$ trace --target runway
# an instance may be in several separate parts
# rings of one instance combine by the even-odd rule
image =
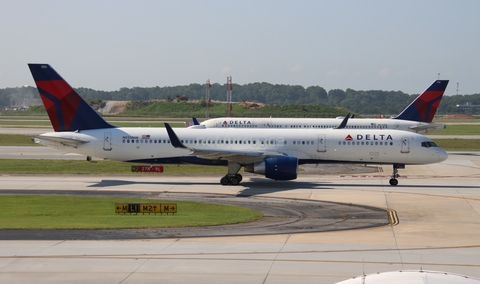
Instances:
[[[139,193],[195,193],[228,195],[233,197],[243,194],[262,198],[269,197],[296,200],[322,201],[361,205],[396,210],[399,221],[399,225],[360,229],[324,232],[244,236],[108,240],[18,240],[0,241],[0,283],[32,282],[39,283],[155,283],[162,282],[179,283],[333,283],[366,273],[413,269],[438,270],[480,277],[480,153],[450,153],[450,157],[442,163],[423,166],[410,166],[400,171],[399,186],[393,187],[387,183],[392,168],[386,166],[383,172],[357,175],[301,175],[299,179],[289,182],[271,181],[255,175],[245,176],[241,186],[222,186],[218,184],[219,176],[198,176],[192,177],[161,175],[157,176],[72,176],[0,175],[0,190],[28,191],[61,190]]]

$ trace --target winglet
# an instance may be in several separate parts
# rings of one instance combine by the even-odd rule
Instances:
[[[408,106],[396,117],[394,119],[408,120],[420,122],[432,122],[440,103],[446,88],[448,84],[449,80],[436,80]]]
[[[194,117],[192,117],[193,123],[193,125],[200,125],[200,124],[196,118]]]
[[[348,120],[350,117],[350,113],[348,113],[343,120],[340,125],[334,128],[335,129],[342,129],[346,127]]]
[[[188,149],[180,140],[173,130],[169,124],[170,123],[164,123],[165,125],[165,127],[169,136],[169,138],[173,147],[177,148],[181,148]]]
[[[110,128],[114,127],[105,121],[89,104],[85,102],[65,80],[48,64],[28,64],[40,95],[53,127],[56,132],[63,131],[71,131],[95,129]]]

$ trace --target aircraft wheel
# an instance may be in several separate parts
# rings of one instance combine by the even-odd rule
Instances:
[[[234,178],[233,176],[230,180],[230,183],[233,185],[238,185],[240,183],[241,179],[239,179],[236,175]]]
[[[227,177],[229,176],[225,176],[221,178],[220,183],[225,186],[229,184],[230,182],[229,178]]]
[[[398,184],[398,180],[396,179],[390,179],[389,181],[390,185],[395,186]]]
[[[91,161],[92,159],[92,157],[91,156],[87,156],[86,159],[87,161]]]
[[[236,180],[237,178],[239,182],[241,182],[243,178],[241,174],[236,174],[235,176]]]

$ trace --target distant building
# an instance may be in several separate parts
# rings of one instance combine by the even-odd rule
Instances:
[[[480,110],[480,105],[475,105],[470,102],[465,103],[467,104],[461,105],[456,105],[457,108],[464,111],[479,110]]]

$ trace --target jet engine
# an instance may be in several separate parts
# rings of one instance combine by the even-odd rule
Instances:
[[[298,166],[298,159],[294,157],[270,157],[261,162],[244,165],[244,171],[254,173],[261,174],[265,175],[265,177],[276,180],[292,180],[297,178]]]

